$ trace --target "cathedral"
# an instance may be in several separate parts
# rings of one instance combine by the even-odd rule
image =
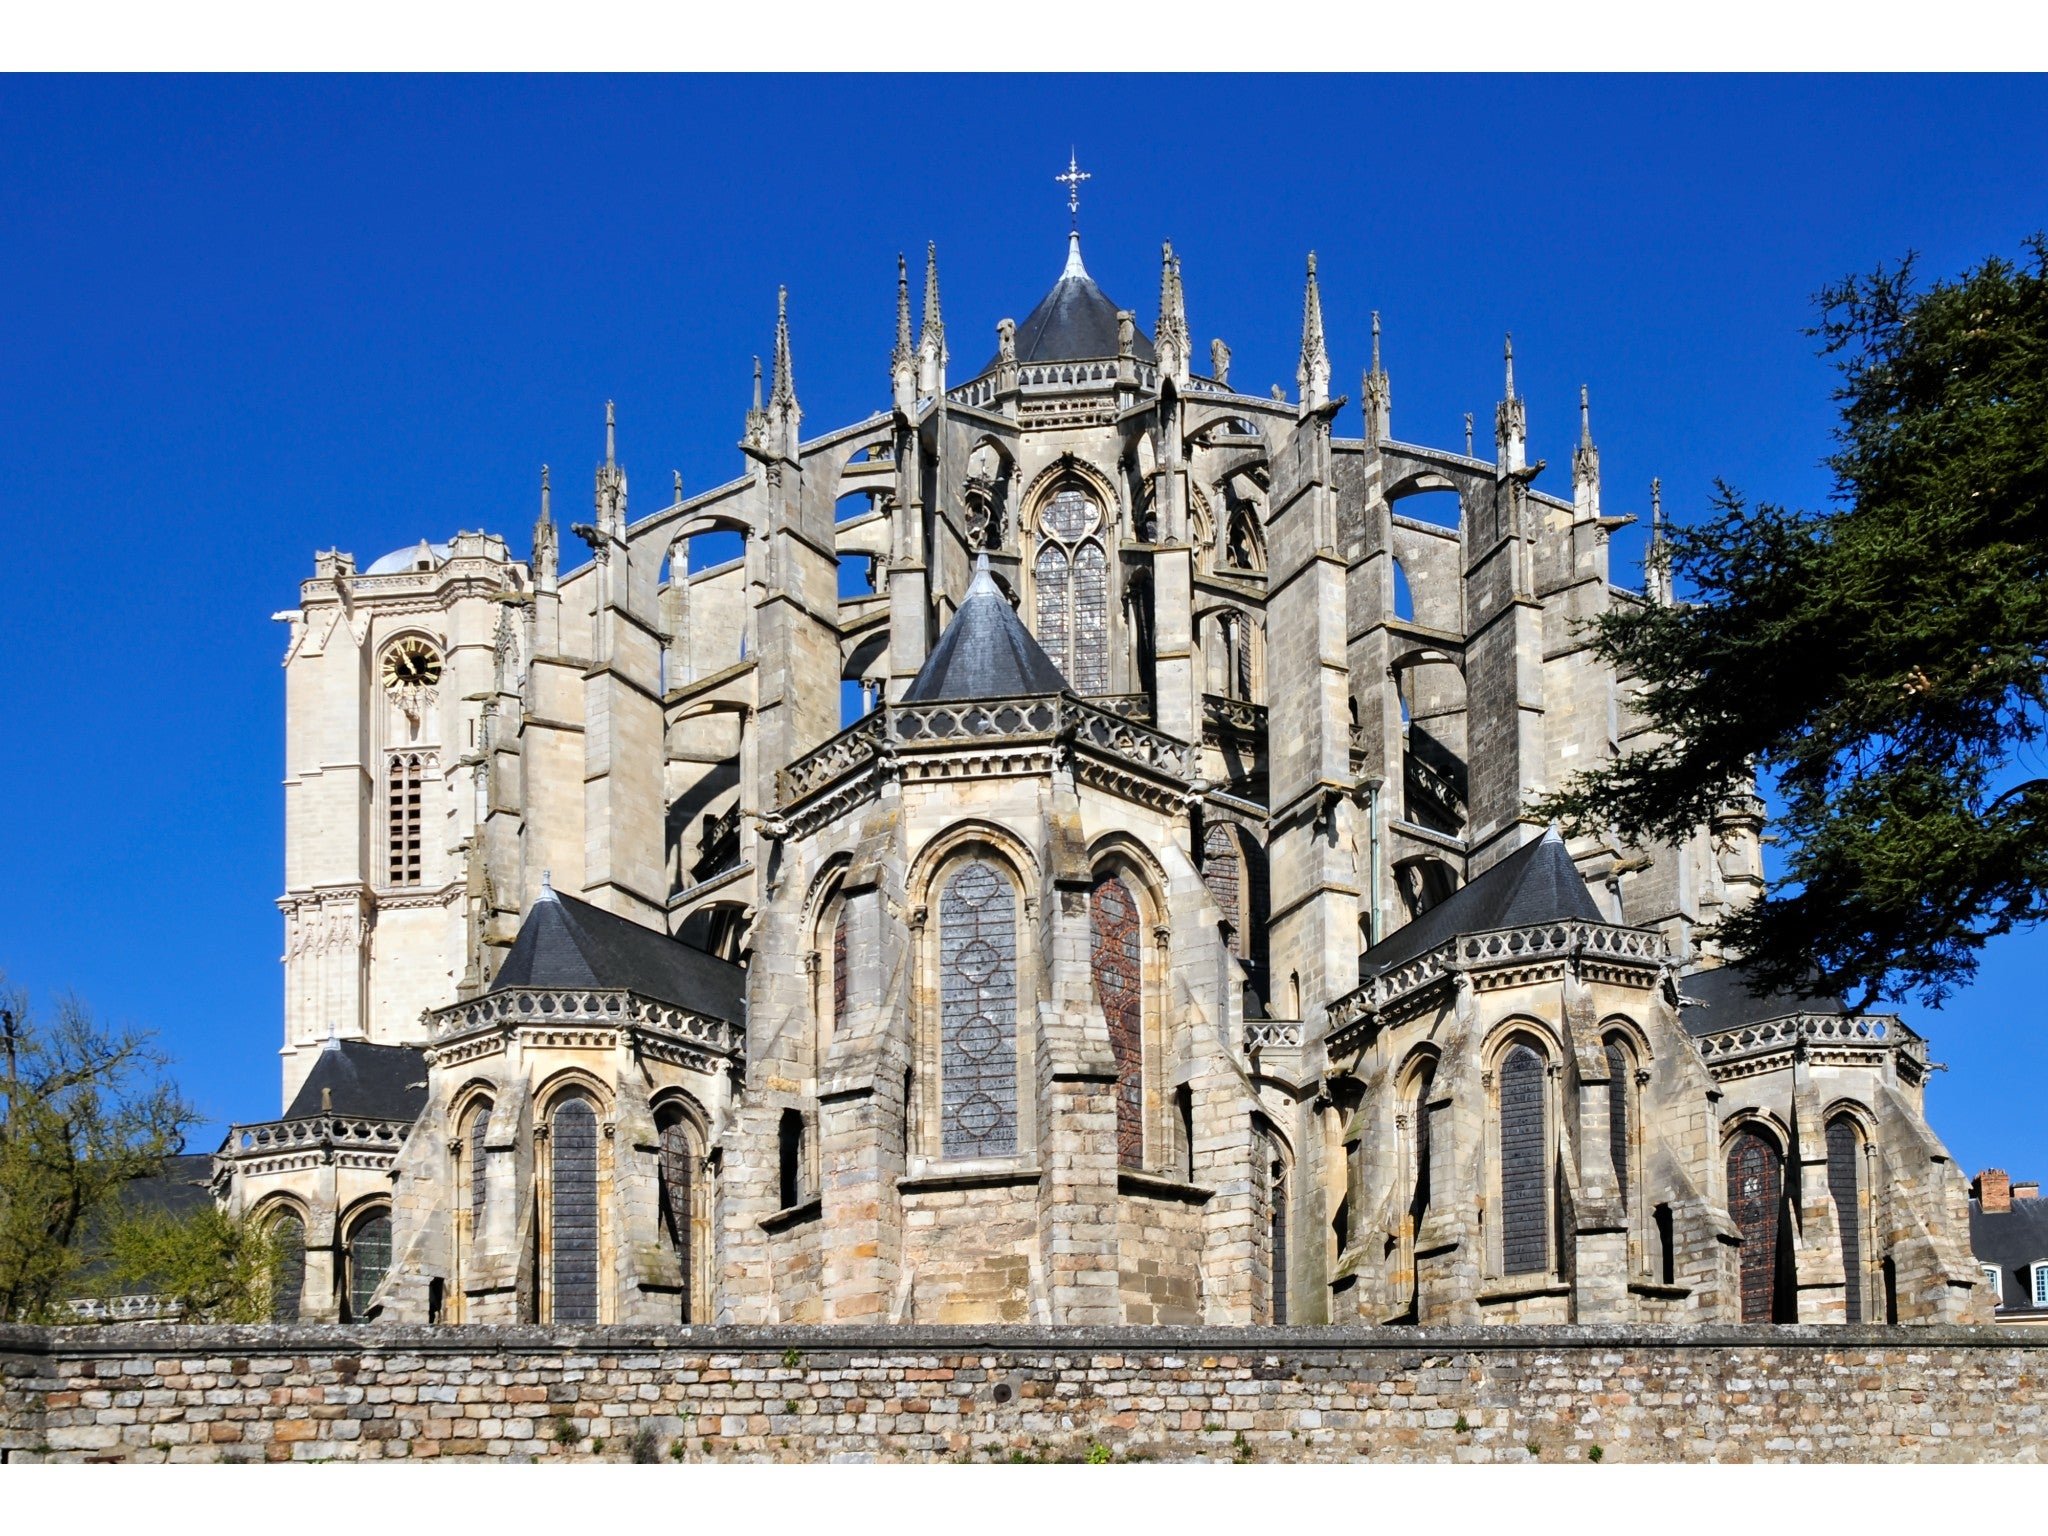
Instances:
[[[1091,276],[1076,232],[1049,292],[975,346],[943,320],[936,252],[926,255],[920,315],[899,262],[894,345],[874,415],[806,433],[785,299],[742,431],[743,477],[632,512],[611,407],[588,520],[557,519],[547,470],[526,554],[494,531],[458,532],[374,560],[322,552],[287,612],[282,1115],[234,1127],[214,1166],[219,1198],[278,1226],[293,1255],[278,1306],[287,1318],[445,1323],[1630,1324],[1989,1321],[1964,1180],[1923,1115],[1927,1043],[1900,1022],[1819,997],[1759,996],[1705,933],[1762,888],[1760,801],[1732,801],[1678,846],[1629,847],[1544,826],[1524,807],[1571,773],[1644,741],[1628,683],[1590,651],[1585,621],[1619,605],[1672,602],[1654,532],[1645,591],[1617,585],[1584,394],[1566,493],[1543,489],[1510,352],[1486,456],[1398,438],[1378,325],[1345,437],[1310,255],[1294,398],[1241,390],[1222,340],[1196,351],[1179,260],[1165,248],[1150,333]]]

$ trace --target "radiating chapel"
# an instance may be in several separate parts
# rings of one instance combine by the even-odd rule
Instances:
[[[1562,839],[1523,808],[1575,769],[1641,744],[1628,683],[1589,651],[1583,621],[1619,605],[1671,602],[1654,536],[1646,591],[1613,582],[1597,452],[1583,404],[1568,472],[1532,461],[1511,350],[1489,452],[1398,438],[1376,319],[1358,408],[1336,394],[1311,255],[1293,397],[1240,389],[1222,340],[1195,349],[1179,260],[1166,248],[1149,332],[1090,275],[1076,233],[1049,293],[972,345],[944,322],[936,254],[926,257],[920,326],[899,264],[895,344],[872,416],[806,431],[785,304],[743,428],[744,476],[632,509],[610,407],[591,507],[558,523],[546,471],[526,554],[495,532],[457,532],[366,563],[322,552],[286,621],[283,1114],[235,1127],[215,1166],[222,1199],[277,1223],[295,1251],[279,1310],[303,1318],[458,1323],[1615,1323],[1988,1321],[1964,1181],[1922,1113],[1928,1047],[1895,1017],[1854,1015],[1830,998],[1755,995],[1702,930],[1760,892],[1761,803],[1734,800],[1676,847]]]

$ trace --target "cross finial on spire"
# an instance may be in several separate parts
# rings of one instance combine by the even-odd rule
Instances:
[[[1070,145],[1070,163],[1066,171],[1053,179],[1067,186],[1071,228],[1072,232],[1078,233],[1078,204],[1080,183],[1092,178],[1091,174],[1079,170],[1074,150]]]

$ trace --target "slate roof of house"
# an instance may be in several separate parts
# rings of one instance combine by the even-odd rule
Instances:
[[[1016,359],[1021,363],[1110,358],[1118,356],[1118,305],[1097,285],[1081,263],[1078,235],[1071,236],[1067,262],[1060,279],[1017,328],[1015,339]],[[1157,360],[1152,342],[1140,328],[1134,336],[1133,356],[1149,363]],[[1001,358],[991,358],[982,372],[994,370]]]
[[[1361,977],[1372,976],[1403,963],[1462,934],[1569,919],[1603,923],[1607,920],[1598,908],[1555,828],[1511,854],[1492,868],[1368,950],[1360,959]]]
[[[727,1022],[743,1024],[746,1016],[745,969],[572,896],[545,890],[528,911],[514,943],[490,990],[494,992],[515,988],[621,988]]]
[[[404,1121],[414,1121],[425,1106],[427,1069],[422,1051],[413,1047],[330,1038],[284,1115],[287,1119],[323,1114],[322,1089],[328,1090],[330,1113],[341,1116]]]
[[[961,605],[902,698],[904,702],[1007,698],[1058,693],[1070,688],[1061,671],[1026,628],[995,584],[983,555]]]
[[[120,1191],[123,1205],[134,1211],[160,1211],[179,1216],[212,1203],[211,1184],[214,1160],[212,1154],[179,1154],[167,1158],[161,1172],[156,1176],[131,1181]]]
[[[1969,1216],[1971,1247],[1979,1262],[2000,1268],[2003,1301],[1998,1308],[1998,1316],[2048,1317],[2048,1308],[2033,1305],[2031,1265],[2048,1261],[2048,1200],[2037,1198],[2013,1198],[2006,1213],[1985,1214],[1977,1199],[1971,1198]]]
[[[1842,998],[1777,990],[1759,996],[1749,991],[1744,968],[1738,963],[1695,972],[1679,979],[1682,1021],[1688,1033],[1696,1036],[1802,1013],[1837,1015],[1845,1013]]]

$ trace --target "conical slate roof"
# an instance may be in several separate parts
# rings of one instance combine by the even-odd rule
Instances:
[[[1008,698],[1059,693],[1070,687],[1057,666],[1024,626],[992,579],[985,554],[978,559],[975,575],[962,604],[902,697],[903,703]]]
[[[1016,359],[1021,363],[1112,358],[1118,355],[1118,307],[1088,274],[1081,261],[1078,234],[1070,236],[1068,261],[1057,283],[1017,328],[1015,339]],[[1157,361],[1153,344],[1142,330],[1135,331],[1133,355],[1146,362]],[[982,372],[991,371],[1001,359],[992,357]]]
[[[745,969],[581,900],[545,888],[526,915],[514,943],[490,990],[494,992],[515,988],[620,988],[735,1024],[745,1022]]]
[[[330,1038],[286,1112],[285,1118],[307,1117],[323,1113],[323,1089],[328,1107],[334,1115],[409,1121],[417,1118],[427,1099],[427,1070],[423,1052],[415,1047]]]
[[[1361,976],[1378,975],[1460,935],[1562,920],[1606,922],[1554,827],[1541,838],[1518,849],[1488,871],[1367,951],[1360,959]]]

